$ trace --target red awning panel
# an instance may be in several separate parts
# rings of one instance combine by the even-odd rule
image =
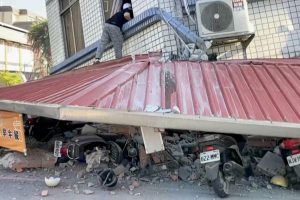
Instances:
[[[129,57],[92,66],[52,76],[36,81],[17,86],[0,89],[0,100],[25,101],[23,102],[68,105],[75,105],[87,107],[106,108],[133,111],[144,111],[146,105],[156,105],[166,108],[179,107],[181,114],[214,117],[260,120],[300,123],[300,59],[248,60],[209,62],[200,62],[176,61],[163,63],[145,56],[137,56],[134,62]]]

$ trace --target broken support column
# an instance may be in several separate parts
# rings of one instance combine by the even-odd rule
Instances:
[[[149,154],[165,150],[161,133],[158,129],[151,127],[141,127],[141,131],[145,147],[146,153]]]

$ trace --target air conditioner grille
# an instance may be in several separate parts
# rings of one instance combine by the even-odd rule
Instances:
[[[217,1],[214,2],[201,4],[200,10],[201,12],[201,20],[204,27],[208,30],[212,32],[230,31],[234,31],[234,28],[233,15],[231,7],[227,4],[223,2]]]

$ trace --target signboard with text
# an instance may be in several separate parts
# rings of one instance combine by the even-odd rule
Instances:
[[[24,130],[22,115],[22,114],[12,112],[0,111],[0,147],[4,147],[13,150],[25,153],[26,155],[26,146]]]

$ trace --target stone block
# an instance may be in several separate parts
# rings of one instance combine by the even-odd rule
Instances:
[[[28,151],[28,155],[24,157],[24,154],[16,152],[6,154],[1,160],[0,158],[0,163],[4,168],[8,168],[14,170],[18,172],[22,172],[24,170],[22,169],[35,168],[49,168],[54,167],[57,160],[57,159],[53,154],[41,149],[33,149]]]

